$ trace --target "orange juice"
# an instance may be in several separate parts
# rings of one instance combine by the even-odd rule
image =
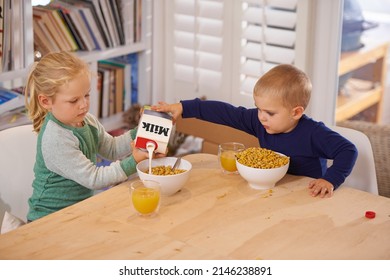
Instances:
[[[230,172],[234,172],[237,171],[235,155],[237,153],[234,151],[222,151],[220,157],[221,165],[223,169]]]
[[[132,193],[132,202],[134,206],[135,209],[140,213],[144,215],[150,214],[154,212],[157,208],[159,203],[160,198],[160,194],[158,190],[150,188],[143,187],[139,187],[139,188],[134,189]]]

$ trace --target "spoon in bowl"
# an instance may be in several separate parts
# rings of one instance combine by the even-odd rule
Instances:
[[[172,171],[173,171],[179,166],[181,161],[181,157],[178,157],[176,161],[173,166]]]

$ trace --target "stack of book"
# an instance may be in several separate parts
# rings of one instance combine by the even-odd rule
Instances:
[[[8,89],[6,88],[0,87],[0,130],[2,130],[13,126],[25,124],[30,123],[30,121],[26,115],[25,100],[25,96],[22,94],[23,88]]]
[[[24,99],[24,95],[16,91],[0,87],[0,115],[18,108],[20,107],[24,107],[25,104]]]
[[[33,6],[33,13],[34,45],[36,51],[38,51],[43,55],[49,52],[62,50],[67,51],[76,51],[80,50],[84,51],[101,50],[118,46],[132,44],[141,40],[141,26],[142,0],[54,0],[45,6]]]
[[[131,107],[131,105],[137,102],[137,54],[130,54],[128,55],[122,56],[106,60],[102,60],[98,62],[98,83],[99,105],[98,116],[102,118],[108,117],[125,111]]]

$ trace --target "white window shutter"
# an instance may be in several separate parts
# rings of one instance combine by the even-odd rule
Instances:
[[[167,32],[172,32],[172,36],[167,38],[167,73],[168,79],[166,84],[167,100],[173,102],[183,99],[191,99],[196,97],[205,96],[209,99],[216,99],[229,102],[235,105],[253,107],[252,89],[258,78],[273,67],[282,63],[296,64],[297,54],[296,46],[297,40],[298,12],[308,12],[301,9],[299,3],[311,0],[241,0],[237,1],[225,0],[174,0],[167,2],[166,13],[174,20],[168,20]]]
[[[242,28],[240,37],[241,45],[239,72],[239,88],[236,94],[232,94],[232,103],[248,106],[253,106],[253,87],[260,76],[275,66],[283,63],[294,64],[295,60],[295,51],[297,16],[297,5],[298,0],[248,0],[246,1],[241,1],[241,24]]]
[[[179,92],[174,99],[192,98],[214,92],[218,92],[221,90],[223,53],[223,32],[224,0],[174,0],[172,5],[174,19],[173,24],[173,41],[169,43],[173,51],[173,90]],[[180,87],[184,92],[180,93]]]

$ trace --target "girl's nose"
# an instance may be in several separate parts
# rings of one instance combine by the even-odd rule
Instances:
[[[80,103],[81,108],[83,108],[87,107],[89,103],[89,99],[87,98],[83,98],[81,104]]]

